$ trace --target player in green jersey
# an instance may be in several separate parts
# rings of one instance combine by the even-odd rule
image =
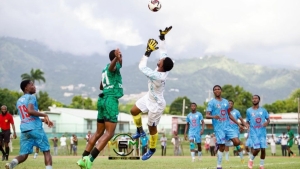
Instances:
[[[113,137],[118,120],[118,113],[119,115],[118,107],[119,101],[117,100],[123,96],[122,77],[120,71],[121,66],[122,68],[122,56],[120,50],[116,49],[117,50],[113,50],[109,53],[109,57],[111,61],[102,71],[102,79],[100,83],[100,88],[103,92],[99,96],[97,105],[98,109],[97,125],[97,129],[96,131],[89,140],[84,152],[83,151],[82,158],[76,163],[80,168],[87,169],[91,169],[94,160],[103,149],[111,138]],[[95,144],[98,140],[98,143],[95,147]]]
[[[293,155],[291,156],[296,156],[296,153],[295,155],[291,149],[292,145],[293,145],[294,135],[293,131],[291,129],[290,131],[290,126],[287,126],[287,128],[288,132],[287,132],[289,139],[288,138],[287,148],[288,152],[288,156]]]

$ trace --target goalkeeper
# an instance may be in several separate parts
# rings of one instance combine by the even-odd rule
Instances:
[[[132,108],[131,113],[133,117],[133,120],[137,128],[137,132],[132,136],[133,139],[137,139],[140,137],[144,137],[147,135],[143,130],[142,125],[141,112],[145,113],[148,112],[148,123],[147,123],[150,134],[149,145],[149,150],[142,156],[142,160],[147,160],[154,154],[156,150],[156,146],[158,138],[157,126],[159,122],[165,108],[166,104],[163,94],[165,88],[165,84],[168,73],[173,67],[174,64],[171,58],[167,57],[167,52],[165,48],[165,36],[173,27],[166,27],[164,31],[160,30],[160,36],[159,34],[160,42],[160,59],[157,64],[157,69],[153,70],[147,67],[147,62],[152,52],[158,49],[157,44],[159,43],[154,39],[149,39],[147,45],[146,51],[139,64],[139,68],[144,75],[148,78],[148,90],[147,94],[140,98]]]

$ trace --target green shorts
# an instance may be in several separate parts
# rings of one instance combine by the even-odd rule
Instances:
[[[107,121],[115,123],[119,122],[118,121],[118,116],[119,112],[118,108],[119,102],[117,98],[112,96],[107,96],[103,97],[99,97],[97,105],[98,109],[98,114],[97,121]]]
[[[293,145],[293,140],[289,141],[288,140],[287,146],[291,148]]]

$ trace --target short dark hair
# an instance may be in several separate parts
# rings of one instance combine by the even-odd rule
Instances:
[[[215,88],[218,87],[222,90],[222,87],[219,85],[215,85],[213,88],[213,92]]]
[[[20,87],[23,92],[24,92],[24,91],[26,87],[31,81],[32,80],[24,80],[20,83]]]
[[[260,96],[258,95],[253,95],[254,96],[252,97],[257,96],[259,100],[260,102]]]
[[[116,57],[114,53],[115,51],[116,50],[112,50],[111,52],[110,50],[109,57],[110,61],[111,61]]]
[[[170,71],[173,67],[174,64],[171,58],[167,57],[166,57],[163,62],[163,69],[166,71]]]
[[[231,101],[234,105],[234,101],[233,100],[229,100],[230,103]]]
[[[198,105],[194,102],[193,101],[190,105],[194,104],[196,106]]]

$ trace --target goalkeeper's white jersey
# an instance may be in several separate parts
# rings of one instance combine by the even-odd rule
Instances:
[[[142,72],[144,74],[148,77],[148,92],[149,100],[155,102],[156,102],[159,104],[165,104],[165,100],[163,94],[165,88],[165,84],[168,73],[169,72],[158,72],[157,69],[153,70],[147,66],[148,57],[147,56],[143,56],[139,64],[139,68]],[[159,45],[160,55],[160,59],[167,57],[167,51],[165,47],[165,41],[160,41],[160,47]]]

